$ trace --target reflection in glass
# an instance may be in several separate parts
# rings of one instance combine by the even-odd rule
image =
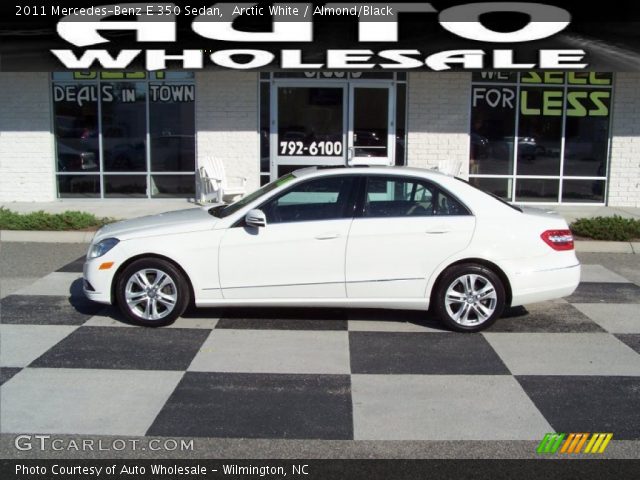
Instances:
[[[149,109],[151,153],[151,171],[191,172],[195,171],[195,112],[194,108],[195,92],[195,85],[173,83],[169,84],[151,83],[149,87]]]
[[[586,89],[582,90],[569,89],[567,100],[567,114],[565,136],[564,175],[571,176],[592,176],[605,177],[607,170],[606,166],[608,153],[609,121],[609,115],[611,103],[611,90]]]
[[[475,178],[470,178],[469,182],[473,185],[482,190],[493,194],[507,201],[511,201],[512,197],[512,192],[513,178]]]
[[[312,142],[328,142],[332,144],[332,154],[322,156],[342,156],[344,150],[343,145],[343,89],[328,87],[317,88],[297,87],[280,87],[278,91],[278,153],[282,156],[309,156]],[[282,148],[283,145],[292,145],[296,148]],[[339,148],[333,148],[336,143]]]
[[[153,198],[168,197],[185,197],[192,196],[195,192],[195,175],[151,175],[151,195]]]
[[[472,92],[472,112],[470,142],[470,174],[493,174],[508,175],[513,173],[513,169],[516,99],[516,87],[484,86],[475,86]]]
[[[559,179],[525,179],[519,178],[516,183],[516,202],[558,202],[559,188]]]
[[[536,88],[522,88],[520,102],[518,152],[518,175],[560,175],[560,165],[563,101],[564,93],[562,89]]]
[[[104,171],[146,171],[146,85],[142,82],[113,82],[102,84],[102,126],[104,161]]]
[[[58,172],[87,172],[99,170],[99,153],[97,101],[98,84],[73,84],[55,83],[53,87],[54,130],[57,158],[57,163],[56,167]]]
[[[57,175],[58,191],[58,198],[98,198],[100,194],[100,180],[98,175]]]
[[[105,197],[114,198],[122,198],[133,197],[138,198],[147,196],[147,179],[146,175],[105,175],[104,179]]]
[[[605,184],[604,180],[565,180],[563,182],[563,188],[562,201],[570,203],[591,203],[595,202],[600,203],[604,203]]]
[[[353,140],[355,157],[388,157],[388,152],[389,92],[388,88],[354,88],[353,93]]]

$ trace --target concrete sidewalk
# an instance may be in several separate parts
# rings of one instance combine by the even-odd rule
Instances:
[[[193,199],[186,199],[173,198],[165,199],[66,199],[50,202],[5,202],[1,206],[20,213],[27,213],[42,210],[49,213],[59,213],[69,210],[89,212],[99,217],[110,217],[118,219],[125,219],[189,208],[198,206]],[[617,215],[627,218],[635,218],[640,219],[640,208],[628,207],[620,207],[598,206],[530,205],[534,208],[555,211],[561,214],[569,223],[578,218]]]
[[[198,206],[193,199],[113,199],[109,200],[91,199],[65,199],[52,202],[23,202],[3,203],[3,207],[22,213],[26,213],[42,210],[49,213],[59,213],[70,210],[77,210],[92,213],[99,217],[109,217],[119,219],[125,219],[196,207]],[[60,232],[38,231],[16,231],[0,230],[0,241],[59,243],[89,243],[95,232],[84,232],[68,231]],[[544,210],[558,212],[570,223],[578,218],[619,215],[623,217],[640,219],[640,208],[596,206],[555,206],[532,206]],[[576,251],[588,253],[640,253],[640,242],[576,241]]]

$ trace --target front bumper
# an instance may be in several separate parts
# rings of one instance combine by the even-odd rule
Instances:
[[[86,297],[95,302],[106,304],[112,304],[111,291],[112,282],[118,265],[114,262],[112,268],[100,270],[99,266],[104,263],[112,261],[104,257],[98,257],[98,258],[86,260],[83,267],[83,290]]]

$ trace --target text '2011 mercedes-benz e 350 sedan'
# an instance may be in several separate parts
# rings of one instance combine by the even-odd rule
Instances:
[[[431,310],[443,324],[453,330],[475,332],[490,326],[506,308],[570,295],[579,284],[580,266],[574,251],[573,238],[564,219],[554,214],[516,208],[458,179],[427,170],[405,168],[381,167],[375,168],[305,169],[288,174],[230,205],[195,208],[124,221],[105,226],[97,232],[90,247],[84,269],[84,290],[90,299],[107,304],[117,304],[128,320],[145,325],[163,325],[173,322],[191,303],[203,307],[226,306],[315,306]]]

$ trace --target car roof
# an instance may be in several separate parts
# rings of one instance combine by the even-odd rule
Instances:
[[[450,176],[436,170],[401,166],[377,166],[369,167],[365,166],[345,167],[321,167],[313,166],[296,170],[292,172],[297,178],[302,178],[310,176],[321,176],[339,173],[346,174],[378,174],[399,176],[408,175],[413,175],[427,178],[440,179]]]

